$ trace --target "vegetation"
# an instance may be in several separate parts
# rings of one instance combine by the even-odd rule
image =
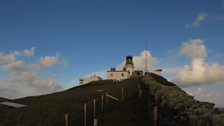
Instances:
[[[16,100],[16,102],[27,105],[28,106],[24,108],[14,109],[8,109],[1,111],[0,118],[0,126],[47,126],[64,125],[64,113],[68,113],[74,122],[72,123],[82,124],[83,120],[83,104],[89,102],[95,98],[99,98],[99,94],[103,93],[96,90],[103,90],[103,92],[107,92],[116,97],[121,98],[121,88],[124,88],[124,92],[131,92],[124,94],[128,97],[127,95],[132,95],[133,92],[136,97],[137,89],[137,84],[142,82],[141,78],[133,78],[131,79],[125,80],[121,82],[114,82],[110,80],[105,80],[96,82],[92,82],[88,84],[75,87],[65,91],[51,94],[47,95],[30,97],[19,99]]]
[[[69,126],[74,125],[79,126],[83,125],[84,120],[83,107],[84,103],[87,103],[87,125],[93,125],[93,99],[97,99],[97,116],[99,125],[114,126],[138,126],[153,125],[153,109],[155,106],[159,108],[158,121],[158,126],[203,126],[207,125],[212,126],[223,126],[224,124],[223,118],[224,114],[219,110],[214,108],[214,103],[202,102],[196,100],[174,84],[162,77],[151,73],[147,76],[135,78],[131,78],[120,82],[114,82],[111,80],[107,80],[92,82],[88,84],[75,87],[68,90],[47,95],[23,98],[15,100],[17,102],[28,106],[24,108],[14,109],[0,109],[0,126],[64,126],[64,114],[68,112],[69,118]],[[101,95],[107,93],[121,100],[122,97],[121,92],[122,87],[124,91],[124,101],[118,101],[109,100],[109,104],[105,104],[105,98],[104,101],[104,111],[101,111]]]

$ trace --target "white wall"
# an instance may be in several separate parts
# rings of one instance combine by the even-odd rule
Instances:
[[[129,71],[108,71],[107,74],[107,79],[118,80],[123,80],[129,78],[130,76],[128,72]]]

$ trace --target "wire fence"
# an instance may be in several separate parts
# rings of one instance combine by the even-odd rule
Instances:
[[[58,126],[93,126],[94,124],[97,126],[98,123],[102,124],[103,122],[103,120],[99,120],[102,116],[105,113],[110,112],[111,109],[110,108],[119,103],[125,102],[125,100],[128,100],[134,98],[132,97],[137,97],[138,94],[137,89],[133,94],[133,91],[129,91],[122,87],[123,88],[119,88],[119,90],[116,90],[112,92],[103,92],[98,95],[97,96],[92,98],[88,101],[82,104],[79,104],[82,106],[82,110],[78,112],[72,113],[73,112],[65,113],[63,116],[63,120],[60,121],[60,123],[58,123]]]
[[[139,85],[135,85],[129,86],[131,85],[122,86],[118,85],[114,86],[114,88],[109,90],[105,90],[95,95],[87,101],[82,103],[80,105],[82,109],[78,112],[73,112],[65,113],[62,121],[61,120],[58,126],[92,126],[103,125],[103,123],[102,116],[107,113],[109,113],[116,104],[121,103],[129,100],[135,98],[140,99],[140,104],[143,104],[148,105],[144,102],[145,98],[144,100],[143,98],[146,92],[142,90],[142,84],[137,84]],[[152,112],[154,111],[149,111],[147,110],[148,120],[150,120],[150,122],[152,122],[151,118]],[[143,105],[141,108],[145,109],[143,111],[150,108],[147,107]],[[158,108],[157,107],[154,113],[157,115]],[[157,120],[157,116],[156,118],[155,123]]]

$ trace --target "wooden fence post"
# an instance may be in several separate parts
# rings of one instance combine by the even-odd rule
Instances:
[[[65,126],[68,126],[68,114],[66,112],[65,117]]]
[[[85,102],[84,107],[84,126],[87,126],[87,106]]]
[[[96,117],[96,99],[93,100],[94,113],[94,120]]]
[[[140,84],[138,84],[138,90],[140,90]]]
[[[103,112],[104,106],[102,105],[104,105],[103,101],[104,103],[104,97],[105,96],[101,95],[101,109]]]
[[[153,114],[154,126],[157,126],[158,113],[158,107],[156,107],[158,106],[154,107],[154,111],[152,112],[155,114]]]
[[[94,119],[93,126],[97,126],[97,122],[98,123],[97,119]]]
[[[140,90],[139,88],[138,93],[138,98],[141,99],[142,98],[143,90]]]
[[[139,83],[137,87],[138,87],[138,98],[141,99],[142,98],[143,90],[141,89],[141,85]]]
[[[122,101],[124,101],[124,92],[123,88],[121,89]]]
[[[106,104],[108,104],[108,97],[107,96],[108,94],[106,92]]]

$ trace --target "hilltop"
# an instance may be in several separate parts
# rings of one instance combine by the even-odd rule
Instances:
[[[110,80],[106,80],[98,81],[75,87],[65,91],[41,96],[37,96],[24,98],[15,100],[15,102],[27,105],[27,107],[16,109],[9,109],[1,110],[0,119],[0,126],[30,126],[28,125],[37,126],[64,126],[64,118],[65,114],[68,114],[69,125],[83,126],[84,118],[84,104],[87,104],[87,125],[93,125],[93,99],[96,99],[96,116],[99,125],[114,126],[112,125],[131,126],[143,126],[154,123],[153,118],[153,108],[158,106],[158,117],[157,122],[158,126],[206,126],[204,125],[213,126],[223,126],[224,124],[223,118],[224,114],[214,108],[214,103],[196,101],[195,99],[173,83],[160,76],[153,74],[146,75],[148,76],[132,78],[117,82]],[[111,99],[105,99],[105,94],[107,93],[120,100],[118,101]],[[103,104],[103,111],[102,108],[102,95],[104,95]],[[123,97],[122,94],[122,89],[123,91]]]

